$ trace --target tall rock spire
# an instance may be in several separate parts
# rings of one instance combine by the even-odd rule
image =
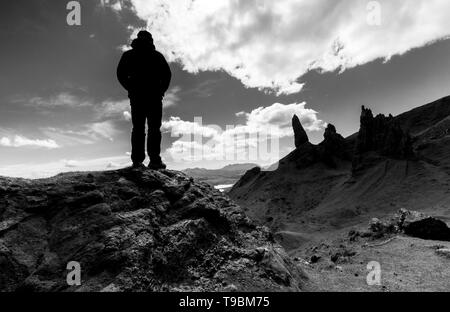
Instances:
[[[301,146],[309,141],[307,134],[302,125],[297,115],[294,115],[292,119],[292,125],[294,133],[295,141],[295,146],[298,150]]]

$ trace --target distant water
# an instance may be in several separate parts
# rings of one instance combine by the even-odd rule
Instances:
[[[223,192],[231,188],[234,184],[221,184],[223,185],[218,185],[214,186],[214,188],[220,190],[218,191]]]

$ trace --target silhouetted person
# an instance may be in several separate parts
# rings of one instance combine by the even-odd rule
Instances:
[[[128,92],[131,106],[132,124],[133,126],[131,138],[132,148],[131,157],[134,167],[144,167],[143,162],[145,158],[145,124],[148,123],[147,152],[150,158],[149,168],[154,169],[163,169],[167,167],[162,161],[160,156],[161,134],[160,130],[162,115],[162,99],[169,86],[171,78],[171,72],[169,66],[164,57],[160,52],[156,51],[153,41],[152,35],[146,31],[139,31],[137,38],[132,41],[131,50],[124,52],[117,68],[117,76],[120,83]]]

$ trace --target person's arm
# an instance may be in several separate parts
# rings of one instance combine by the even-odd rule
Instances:
[[[127,90],[129,89],[129,84],[128,86],[129,78],[129,72],[128,59],[126,53],[124,53],[121,58],[118,65],[117,70],[117,77],[120,84]]]
[[[161,60],[161,86],[162,96],[167,91],[170,85],[170,83],[172,75],[170,68],[166,60],[162,54],[160,54]]]

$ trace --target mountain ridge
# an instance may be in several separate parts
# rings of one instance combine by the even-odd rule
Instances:
[[[228,195],[244,208],[248,215],[276,231],[287,231],[303,233],[312,233],[336,227],[339,228],[365,221],[372,216],[387,213],[404,206],[409,209],[420,210],[438,206],[437,212],[445,214],[450,207],[445,203],[450,201],[450,161],[449,135],[450,97],[446,97],[394,117],[381,115],[373,116],[370,110],[363,107],[361,115],[361,128],[359,132],[344,139],[346,148],[340,150],[350,151],[350,157],[343,157],[336,152],[324,153],[325,158],[318,152],[325,145],[326,139],[316,146],[308,142],[298,145],[299,140],[294,140],[298,147],[279,162],[278,169],[271,172],[260,170],[250,170],[231,190]]]
[[[258,165],[250,163],[244,163],[242,164],[231,164],[226,166],[219,169],[192,168],[189,168],[182,171],[188,175],[194,177],[200,181],[205,182],[221,190],[221,191],[225,191],[232,187],[246,171]]]

